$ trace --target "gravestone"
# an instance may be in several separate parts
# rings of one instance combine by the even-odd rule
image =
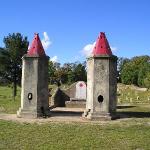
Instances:
[[[86,95],[87,87],[85,82],[83,81],[80,81],[76,82],[69,86],[70,87],[62,91],[71,98],[69,99],[71,100],[86,100]]]
[[[68,89],[62,91],[70,98],[70,100],[65,102],[67,108],[68,107],[78,107],[82,108],[80,107],[84,108],[86,103],[87,87],[85,82],[83,81],[79,81],[77,82],[72,84]]]
[[[79,81],[79,83],[78,81],[76,85],[75,98],[77,100],[85,100],[86,98],[86,86],[85,82],[81,81]]]

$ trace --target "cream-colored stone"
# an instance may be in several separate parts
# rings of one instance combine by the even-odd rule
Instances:
[[[88,118],[90,119],[94,118],[95,120],[97,116],[98,119],[105,117],[104,118],[109,116],[110,117],[115,113],[116,109],[116,105],[117,85],[117,65],[116,60],[117,60],[115,56],[110,57],[108,56],[102,57],[104,56],[100,56],[98,57],[92,57],[88,58],[87,63],[87,96],[86,109],[83,115],[83,116]]]
[[[21,100],[21,107],[18,111],[17,113],[18,117],[34,118],[39,117],[45,115],[49,115],[49,109],[48,90],[48,57],[37,57],[39,56],[32,57],[25,55],[22,60],[23,61],[22,78]]]

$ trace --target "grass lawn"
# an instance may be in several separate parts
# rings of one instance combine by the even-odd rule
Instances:
[[[109,123],[104,125],[94,124],[80,124],[76,123],[67,124],[63,123],[29,124],[25,123],[23,124],[0,120],[0,149],[5,150],[16,150],[20,149],[31,150],[37,149],[50,150],[70,150],[74,149],[76,150],[81,149],[85,149],[96,150],[94,149],[103,150],[150,150],[150,119],[134,120],[131,121],[124,121],[117,123]]]
[[[13,100],[12,93],[12,88],[10,87],[4,86],[0,86],[0,113],[16,113],[16,112],[20,106],[20,90],[19,86],[17,89],[18,89],[17,95],[14,101],[14,98]]]
[[[32,150],[36,149],[51,150],[75,150],[81,149],[89,150],[87,149],[94,150],[96,149],[101,150],[150,150],[150,105],[148,102],[143,104],[138,104],[134,103],[128,104],[126,100],[125,102],[118,106],[117,112],[121,112],[126,119],[111,121],[106,122],[98,124],[88,123],[59,123],[55,123],[53,122],[37,124],[39,123],[22,123],[0,120],[0,150]],[[20,87],[18,93],[16,100],[12,100],[11,92],[11,88],[7,87],[0,87],[0,113],[16,113],[16,112],[20,106]]]
[[[130,107],[126,108],[125,111],[129,110],[134,111],[149,111],[150,107],[150,99],[149,101],[146,99],[150,98],[150,91],[143,91],[145,92],[138,91],[128,88],[127,88],[123,85],[121,85],[121,90],[120,88],[118,89],[122,92],[118,94],[118,100],[119,98],[118,104],[120,105],[125,104],[136,106],[131,109]],[[20,106],[20,89],[18,86],[18,95],[16,97],[15,101],[13,100],[12,95],[12,88],[10,87],[4,86],[0,86],[0,113],[16,113]],[[53,88],[52,93],[56,90],[56,85],[49,85],[49,88]],[[62,85],[62,89],[69,87],[66,85]],[[140,99],[138,101],[136,98],[138,95]],[[129,97],[132,98],[132,102],[130,102]],[[128,100],[126,99],[127,97],[128,99]],[[122,108],[121,111],[123,110],[124,111]]]
[[[150,89],[146,91],[140,91],[136,89],[133,88],[133,85],[130,85],[118,84],[118,93],[117,91],[118,97],[118,103],[123,104],[123,103],[142,104],[150,104]]]

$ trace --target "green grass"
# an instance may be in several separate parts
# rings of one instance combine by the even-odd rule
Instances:
[[[83,124],[85,123],[54,123],[52,122],[39,124],[35,123],[20,123],[8,121],[0,120],[0,150],[19,150],[17,149],[26,150],[34,150],[38,149],[43,150],[76,150],[97,150],[95,149],[102,150],[150,150],[150,105],[144,102],[144,104],[130,103],[126,101],[123,101],[117,110],[120,114],[121,112],[126,119],[117,120],[98,124],[89,123]],[[11,94],[12,90],[10,87],[0,87],[0,113],[16,113],[16,112],[20,106],[20,87],[15,101],[14,101]]]
[[[146,91],[141,91],[133,89],[132,86],[126,86],[122,84],[118,84],[118,103],[121,104],[128,104],[126,103],[135,104],[150,104],[150,90]]]
[[[13,100],[12,93],[12,88],[9,86],[0,86],[0,113],[9,113],[11,114],[16,113],[16,112],[19,108],[21,104],[21,91],[20,87],[17,87],[17,95],[14,101],[14,98]],[[57,88],[57,86],[55,85],[49,85],[49,88],[52,88],[51,94],[55,93],[54,92]],[[66,85],[63,85],[61,86],[63,89],[69,86]]]
[[[144,91],[144,92],[131,89],[130,86],[127,86],[127,89],[125,85],[119,84],[118,101],[118,105],[123,105],[121,104],[129,105],[133,105],[137,107],[129,108],[125,109],[126,112],[128,109],[134,111],[148,111],[150,103],[150,100],[148,102],[148,97],[150,98],[150,91]],[[0,86],[0,113],[16,113],[16,112],[20,106],[20,89],[18,86],[18,94],[14,102],[12,95],[12,88],[7,86]],[[56,85],[49,85],[49,88],[53,88],[52,89],[51,93],[53,94],[57,87]],[[62,85],[61,88],[64,89],[68,87],[67,85]],[[137,100],[137,96],[139,96],[139,100]]]
[[[0,120],[0,149],[10,150],[19,150],[17,149],[26,150],[42,149],[45,150],[62,150],[66,149],[71,150],[82,149],[89,150],[87,149],[94,150],[133,150],[139,149],[150,150],[149,138],[150,140],[150,124],[148,124],[149,120],[139,121],[140,125],[137,121],[125,121],[121,123],[109,123],[104,125],[94,124],[76,124],[72,123],[70,124],[58,123],[40,124],[42,125],[36,124],[29,124],[23,123],[25,124],[16,123],[8,121],[4,121]]]
[[[18,94],[15,99],[15,100],[13,99],[12,94],[12,88],[7,86],[0,86],[0,113],[16,113],[16,112],[20,106],[20,89],[18,86]]]

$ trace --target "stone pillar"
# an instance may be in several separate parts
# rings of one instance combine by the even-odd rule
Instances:
[[[108,52],[105,54],[101,54],[101,50],[99,54],[95,53],[90,57],[87,60],[87,96],[86,109],[84,112],[83,117],[93,120],[109,120],[113,118],[115,114],[116,110],[116,103],[117,97],[116,99],[117,91],[117,57]],[[100,42],[100,45],[101,49],[104,45],[99,41],[100,37],[97,42]],[[103,38],[102,36],[101,39]],[[107,44],[109,43],[104,43]],[[105,46],[108,47],[110,46]]]
[[[22,59],[23,64],[22,73],[22,81],[21,100],[21,106],[17,112],[17,115],[18,117],[35,118],[43,116],[48,116],[49,114],[49,109],[48,90],[48,63],[49,57],[45,55],[40,55],[39,53],[30,55],[29,52],[28,54],[24,55]]]
[[[89,119],[111,119],[114,115],[116,111],[116,102],[117,78],[117,60],[115,56],[103,56],[105,57],[100,56],[98,57],[92,57],[88,58],[87,63],[87,97],[86,110],[84,114],[84,116],[88,118]]]

